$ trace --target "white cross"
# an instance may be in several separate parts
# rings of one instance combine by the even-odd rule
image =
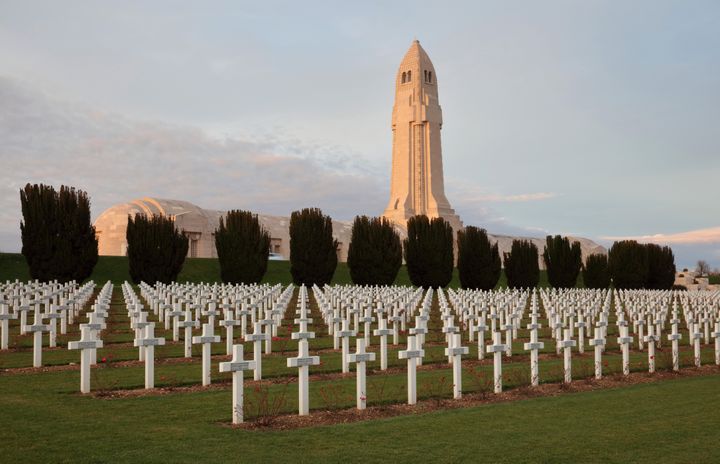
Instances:
[[[73,350],[77,349],[81,350],[81,370],[80,389],[81,393],[89,393],[91,388],[90,383],[91,378],[90,373],[90,369],[91,361],[90,356],[92,350],[103,347],[103,342],[100,340],[95,340],[90,329],[87,327],[81,325],[81,339],[78,341],[72,341],[68,343],[68,349]]]
[[[244,394],[244,370],[255,369],[255,362],[244,360],[243,352],[244,348],[242,344],[235,344],[233,347],[233,359],[229,362],[223,362],[219,364],[219,372],[232,372],[232,406],[233,404],[232,420],[233,424],[243,423],[243,414],[244,402],[243,398]]]
[[[361,410],[366,409],[367,392],[366,391],[366,363],[375,360],[375,353],[369,353],[365,351],[365,340],[359,337],[356,341],[356,353],[349,354],[349,362],[356,363],[356,389],[357,409]]]
[[[24,331],[33,333],[33,367],[37,368],[42,366],[42,332],[49,332],[50,328],[48,324],[42,324],[42,317],[39,309],[39,305],[36,305],[35,309],[33,325],[26,326]]]
[[[230,315],[230,311],[226,310],[225,313],[225,318],[219,323],[226,328],[226,355],[232,355],[234,348],[233,349],[234,336],[234,327],[239,325],[242,323],[238,320],[234,320]]]
[[[682,337],[678,329],[678,325],[680,321],[677,317],[677,315],[674,311],[673,318],[670,322],[672,326],[672,332],[667,336],[668,340],[672,342],[672,347],[673,371],[679,371],[679,341]]]
[[[342,373],[349,373],[349,338],[356,336],[356,332],[349,329],[349,321],[346,319],[342,319],[342,330],[335,332],[335,337],[342,339],[342,357],[341,361],[342,367]]]
[[[461,346],[461,336],[458,332],[451,335],[451,345],[445,349],[445,353],[448,357],[452,357],[453,371],[453,395],[455,399],[460,399],[462,396],[462,372],[461,365],[462,355],[468,354],[470,348]]]
[[[422,349],[424,341],[425,334],[428,334],[428,329],[425,327],[424,316],[415,316],[415,327],[409,329],[409,334],[416,336],[416,343],[418,348]],[[417,358],[417,364],[418,366],[422,365],[422,358]]]
[[[544,348],[544,343],[538,341],[538,330],[542,327],[537,321],[537,314],[533,312],[531,322],[527,327],[530,331],[530,342],[524,344],[524,349],[530,351],[531,357],[530,363],[531,365],[531,382],[532,386],[539,386],[539,372],[538,351]]]
[[[214,328],[208,323],[204,323],[203,328],[202,335],[191,338],[194,344],[202,344],[202,385],[205,386],[210,385],[211,381],[211,344],[220,342],[220,336],[214,336]]]
[[[621,345],[622,353],[623,375],[627,376],[630,372],[629,347],[633,342],[633,338],[628,335],[628,328],[626,323],[622,324],[625,321],[618,321],[618,326],[621,336],[617,338],[617,343]]]
[[[309,415],[309,365],[318,365],[320,362],[319,356],[309,356],[308,343],[307,339],[303,338],[298,343],[299,347],[298,356],[294,358],[287,358],[287,367],[298,367],[298,393],[299,397],[298,406],[299,415]]]
[[[720,366],[720,320],[715,322],[715,331],[711,334],[714,339],[715,337],[715,363]]]
[[[489,345],[486,349],[488,354],[493,353],[494,359],[494,393],[502,393],[502,355],[506,350],[506,346],[502,342],[502,335],[499,331],[493,333],[493,345]]]
[[[602,335],[603,333],[603,328],[597,325],[594,330],[594,339],[590,340],[589,344],[594,347],[595,376],[596,379],[602,379],[602,354],[605,343],[605,340]]]
[[[416,369],[417,367],[416,360],[424,356],[424,349],[417,349],[416,336],[407,336],[407,349],[398,352],[399,359],[407,359],[408,391],[408,405],[414,405],[417,401],[417,380]]]
[[[184,328],[184,358],[192,358],[192,329],[200,327],[200,322],[193,319],[193,314],[190,308],[186,308],[184,321],[178,323],[179,327]]]
[[[380,337],[380,354],[381,370],[383,371],[387,369],[387,336],[393,333],[393,330],[387,328],[387,323],[384,317],[381,314],[379,317],[379,328],[374,330],[373,335]]]
[[[154,350],[155,346],[165,345],[165,339],[160,337],[156,338],[154,332],[154,323],[150,322],[145,325],[142,337],[134,340],[134,345],[144,352],[145,370],[145,388],[150,389],[154,388],[154,367],[155,361]]]
[[[654,333],[654,325],[648,325],[648,335],[644,336],[644,340],[648,345],[648,369],[650,373],[655,373],[655,343],[658,338]]]
[[[9,341],[9,320],[18,318],[16,314],[11,314],[9,311],[9,301],[0,301],[0,350],[7,350]]]
[[[694,359],[696,368],[701,366],[701,342],[702,334],[699,330],[699,323],[692,321],[694,322],[690,322],[691,328],[691,338],[693,342],[694,352]]]
[[[246,335],[245,340],[253,342],[253,348],[254,356],[253,360],[255,363],[254,376],[254,380],[259,381],[262,377],[262,343],[268,335],[262,332],[262,326],[260,322],[254,322],[254,333]]]
[[[576,347],[576,341],[571,339],[571,329],[566,328],[564,331],[564,340],[562,340],[561,345],[564,350],[564,379],[565,383],[571,383],[572,379],[571,357],[572,347]]]

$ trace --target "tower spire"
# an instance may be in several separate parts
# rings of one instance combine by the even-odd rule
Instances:
[[[438,98],[437,76],[431,60],[416,38],[403,58],[397,73],[395,99],[392,116],[393,146],[390,201],[383,215],[400,226],[405,227],[407,219],[415,215],[424,214],[430,217],[442,217],[448,221],[456,232],[462,228],[462,223],[451,207],[445,195],[444,186],[440,132],[442,125],[442,113]]]

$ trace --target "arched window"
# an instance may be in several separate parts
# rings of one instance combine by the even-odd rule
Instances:
[[[428,72],[428,82],[431,83],[432,83],[432,72]]]
[[[411,71],[408,71],[407,74],[407,82],[411,82]]]
[[[428,82],[428,71],[426,70],[424,70],[424,76],[425,82]]]
[[[401,79],[401,83],[403,83],[403,85],[406,81],[406,73],[404,72],[403,71]]]

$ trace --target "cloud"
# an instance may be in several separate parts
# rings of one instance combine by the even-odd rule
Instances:
[[[517,194],[509,195],[495,194],[479,195],[476,199],[477,201],[490,202],[525,202],[545,200],[557,197],[557,193],[545,192],[539,192],[537,193]]]
[[[616,237],[613,236],[601,237],[605,240],[636,240],[640,242],[648,243],[689,245],[694,244],[716,244],[720,243],[720,227],[707,228],[671,234],[660,234],[636,236]]]
[[[301,207],[316,206],[337,219],[351,219],[356,214],[380,214],[387,199],[388,182],[366,170],[342,169],[352,156],[337,147],[283,140],[282,133],[265,140],[216,139],[193,127],[152,121],[135,121],[116,114],[98,111],[70,103],[54,100],[14,80],[0,77],[0,233],[0,249],[8,251],[20,250],[19,225],[21,218],[18,190],[28,182],[72,185],[89,192],[94,218],[106,208],[141,196],[152,196],[185,200],[210,209],[240,208],[268,214],[285,215]]]

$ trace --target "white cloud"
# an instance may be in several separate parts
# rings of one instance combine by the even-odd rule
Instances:
[[[660,233],[651,235],[617,237],[613,236],[605,237],[601,237],[605,240],[636,240],[640,242],[648,243],[669,244],[669,245],[676,244],[688,245],[693,244],[715,244],[720,243],[720,227],[707,228],[671,234],[664,234]]]

